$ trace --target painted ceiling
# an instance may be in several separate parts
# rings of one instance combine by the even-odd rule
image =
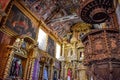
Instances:
[[[45,22],[48,28],[49,27],[52,31],[53,29],[54,33],[58,35],[58,37],[63,38],[65,38],[70,31],[71,26],[72,26],[77,23],[82,21],[78,15],[76,15],[80,13],[79,12],[81,0],[23,0],[23,2],[27,8],[29,8],[37,17]]]
[[[71,31],[71,27],[77,23],[82,22],[83,22],[80,17],[79,14],[80,16],[80,8],[82,1],[85,1],[83,0],[22,0],[23,4],[30,10],[31,10],[32,13],[41,20],[44,21],[48,28],[50,28],[53,32],[53,33],[58,35],[58,37],[62,38],[60,39],[67,38],[67,33],[68,35]],[[93,25],[95,29],[97,26],[97,28],[106,25],[103,23],[99,24],[95,24]],[[116,12],[119,13],[119,10]]]

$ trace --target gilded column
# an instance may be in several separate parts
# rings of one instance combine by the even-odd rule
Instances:
[[[63,76],[64,72],[64,62],[63,58],[64,60],[64,55],[65,43],[63,41],[62,48],[62,54],[61,59],[62,57],[61,66],[61,75],[60,73],[61,76],[59,77],[63,78],[64,74]]]
[[[9,72],[11,67],[10,66],[12,63],[13,58],[14,54],[14,51],[10,49],[9,51],[10,51],[6,65],[3,78],[5,79],[9,76]]]
[[[39,80],[43,80],[43,76],[45,76],[43,74],[45,66],[45,64],[44,63],[40,64],[42,65],[40,69],[40,73],[39,77],[40,75]]]
[[[50,70],[50,80],[53,80],[53,73],[54,75],[53,68],[55,66],[51,65],[50,68],[51,72]]]
[[[87,80],[86,69],[86,67],[82,64],[80,64],[80,73],[79,74],[80,80]]]
[[[64,56],[64,55],[65,43],[63,41],[62,50],[62,56]]]
[[[35,58],[33,58],[32,61],[31,69],[30,76],[30,80],[32,80],[32,77],[34,68]]]

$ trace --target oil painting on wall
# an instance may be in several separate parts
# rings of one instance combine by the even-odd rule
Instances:
[[[49,37],[48,37],[47,50],[47,51],[50,55],[54,57],[55,55],[54,56],[55,52],[55,44],[54,40]]]
[[[27,34],[25,35],[32,37],[34,40],[36,37],[36,33],[37,27],[36,27],[34,23],[33,25],[33,22],[24,14],[14,5],[13,5],[12,9],[9,15],[7,20],[6,25],[8,27],[19,35]]]

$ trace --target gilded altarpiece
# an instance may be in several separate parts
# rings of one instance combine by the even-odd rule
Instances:
[[[14,40],[13,40],[11,36],[4,33],[0,31],[0,38],[1,36],[0,43],[0,60],[1,58],[0,63],[1,63],[0,68],[0,76],[1,80],[3,77],[5,68],[8,60],[9,55],[8,51],[9,52],[6,47],[8,46],[6,45],[12,45]]]
[[[31,15],[31,13],[24,8],[16,1],[12,1],[12,5],[11,3],[8,7],[9,8],[7,14],[9,16],[5,16],[4,22],[3,22],[4,24],[0,30],[4,32],[5,33],[0,33],[1,39],[0,38],[1,44],[0,43],[1,47],[3,47],[4,50],[1,50],[0,53],[1,60],[3,60],[2,63],[3,65],[0,66],[0,78],[3,79],[22,79],[26,80],[28,79],[32,79],[33,67],[34,67],[35,57],[36,42],[35,41],[37,34],[36,35],[38,28],[38,24],[39,24],[36,18]]]

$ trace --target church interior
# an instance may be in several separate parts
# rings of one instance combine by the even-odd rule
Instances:
[[[0,0],[0,80],[120,80],[120,0]]]

